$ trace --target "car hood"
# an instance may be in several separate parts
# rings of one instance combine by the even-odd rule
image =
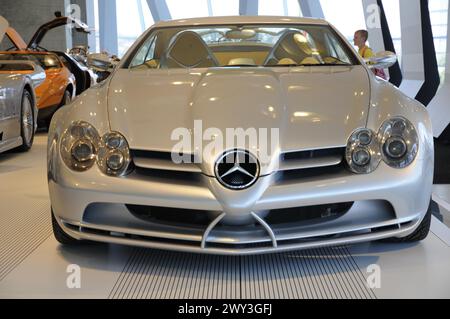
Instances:
[[[279,128],[279,151],[286,152],[346,146],[348,138],[355,129],[366,125],[370,96],[370,89],[367,71],[363,66],[318,66],[293,68],[240,68],[228,69],[220,68],[197,71],[179,70],[136,70],[118,69],[110,83],[108,103],[108,110],[111,129],[122,133],[127,139],[132,149],[160,151],[170,152],[176,143],[172,139],[174,130],[181,128],[194,129],[194,120],[202,120],[202,129],[217,128],[225,134],[227,128],[242,128],[246,130],[250,128]]]

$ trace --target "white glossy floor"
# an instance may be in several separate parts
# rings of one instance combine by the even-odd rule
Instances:
[[[229,298],[450,298],[450,230],[434,217],[430,236],[423,243],[412,245],[396,245],[380,243],[371,243],[347,247],[319,249],[311,251],[275,255],[248,257],[219,257],[165,252],[112,245],[95,244],[74,248],[64,248],[58,245],[51,233],[49,203],[46,181],[45,162],[46,135],[39,135],[31,152],[25,154],[15,153],[0,154],[0,298]],[[81,270],[81,288],[69,289],[67,285],[68,265],[78,265]],[[371,265],[378,265],[380,270],[379,288],[372,289],[367,283],[370,276]],[[445,188],[437,187],[436,195],[445,193]],[[440,211],[447,218],[448,213]]]

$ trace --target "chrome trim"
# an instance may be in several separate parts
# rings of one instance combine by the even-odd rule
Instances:
[[[253,212],[251,212],[251,214],[258,222],[258,223],[262,225],[268,233],[272,241],[273,247],[277,249],[278,245],[276,237],[272,229],[271,228],[263,219]]]
[[[343,160],[343,156],[339,156],[330,156],[319,158],[302,159],[294,160],[285,160],[280,163],[279,171],[302,170],[300,169],[318,168],[331,166],[335,166],[341,164]]]
[[[203,173],[200,167],[194,164],[185,163],[177,164],[170,160],[156,159],[151,159],[137,156],[132,158],[136,167],[147,169],[161,170],[174,171],[182,172],[197,173]]]
[[[395,237],[401,237],[409,235],[413,230],[417,228],[421,220],[417,219],[398,226],[398,229],[390,230],[382,230],[372,233],[357,233],[351,232],[342,237],[326,239],[306,241],[304,242],[283,244],[276,247],[236,248],[227,248],[213,247],[203,248],[199,245],[194,243],[190,245],[186,242],[182,243],[175,243],[156,241],[152,241],[143,239],[126,237],[125,232],[123,237],[102,235],[90,233],[88,229],[81,228],[80,231],[75,231],[63,224],[62,226],[66,232],[75,238],[82,240],[88,240],[109,243],[142,247],[167,250],[220,255],[238,255],[242,256],[247,255],[285,252],[295,250],[316,248],[330,246],[355,244],[357,243],[378,240]]]
[[[206,248],[206,244],[209,236],[211,232],[215,227],[226,215],[227,214],[223,213],[217,217],[206,229],[202,238],[201,244],[201,248],[204,249]]]

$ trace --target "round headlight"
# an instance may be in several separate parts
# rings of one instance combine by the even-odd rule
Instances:
[[[94,146],[92,144],[89,140],[79,140],[73,144],[71,151],[72,155],[76,161],[81,162],[86,162],[92,160],[95,156],[94,150]]]
[[[407,151],[407,147],[406,143],[402,138],[396,137],[391,137],[385,142],[384,146],[384,150],[386,154],[389,158],[396,159],[402,158],[406,153]]]
[[[102,146],[99,151],[97,158],[98,165],[103,172],[108,175],[113,176],[121,176],[127,173],[131,162],[131,158],[128,144],[124,136],[117,132],[114,132],[106,134],[102,137]]]
[[[367,174],[373,172],[378,167],[381,160],[381,156],[380,147],[377,139],[375,138],[376,134],[370,130],[365,128],[356,130],[350,137],[346,149],[346,160],[349,167],[352,172],[360,174]]]
[[[360,148],[354,150],[352,155],[353,163],[357,165],[362,167],[370,163],[371,157],[369,150],[368,150],[364,148]]]
[[[383,160],[390,166],[394,168],[404,168],[410,165],[416,157],[418,152],[419,142],[417,133],[411,122],[402,117],[394,117],[384,122],[379,131],[378,136],[383,151],[382,154]]]
[[[108,134],[105,138],[105,143],[107,147],[112,149],[116,149],[120,147],[123,140],[124,139],[120,136],[116,134]]]
[[[361,145],[368,145],[371,143],[372,139],[372,132],[368,130],[361,130],[358,134],[357,138],[358,140]]]
[[[89,123],[81,121],[77,121],[72,123],[62,136],[60,148],[62,158],[64,162],[70,169],[81,172],[90,169],[95,163],[100,140],[100,138],[95,128]]]
[[[114,151],[107,155],[106,160],[106,164],[108,167],[110,169],[114,171],[118,171],[122,169],[124,165],[125,160],[124,157],[121,152],[118,151]]]

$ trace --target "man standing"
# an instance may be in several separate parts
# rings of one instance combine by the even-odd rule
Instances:
[[[354,45],[358,47],[358,51],[360,56],[365,59],[368,59],[374,56],[373,52],[371,48],[366,45],[369,35],[367,30],[359,30],[355,32],[354,37]],[[385,73],[383,69],[374,69],[376,68],[372,69],[372,70],[375,75],[383,79],[387,79],[386,73]]]
[[[368,39],[368,31],[364,30],[359,30],[355,32],[354,39],[354,45],[358,47],[358,51],[361,56],[365,59],[367,59],[373,56],[373,52],[371,48],[368,47],[366,43]]]

